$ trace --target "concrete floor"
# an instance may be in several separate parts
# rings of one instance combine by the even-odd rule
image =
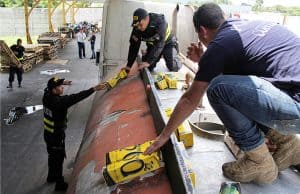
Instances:
[[[54,193],[54,184],[46,184],[47,170],[47,156],[46,147],[43,137],[43,112],[39,111],[30,115],[25,115],[15,122],[13,125],[7,126],[3,119],[7,118],[10,109],[16,106],[29,106],[42,104],[42,98],[44,89],[48,80],[53,76],[40,74],[40,71],[58,69],[68,69],[71,73],[55,74],[73,81],[71,86],[65,86],[65,94],[76,93],[80,91],[91,87],[98,83],[98,67],[94,65],[96,61],[88,59],[91,55],[90,46],[89,42],[86,42],[86,59],[79,59],[76,40],[72,39],[63,49],[59,50],[58,59],[69,59],[66,65],[46,63],[35,65],[31,71],[23,74],[23,88],[17,88],[17,81],[15,80],[13,89],[7,89],[8,79],[8,73],[1,73],[1,170],[1,188],[0,193],[5,194],[43,194]],[[66,144],[67,158],[64,164],[64,173],[67,183],[70,178],[72,172],[72,168],[82,137],[93,99],[93,95],[68,109],[68,128],[66,132]],[[100,34],[97,35],[96,49],[100,47]]]

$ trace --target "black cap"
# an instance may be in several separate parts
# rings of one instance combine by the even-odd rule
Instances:
[[[63,85],[64,80],[65,80],[64,78],[60,79],[56,76],[54,77],[53,77],[48,81],[47,86],[49,90],[51,90],[58,86]]]
[[[145,9],[139,8],[135,10],[133,14],[133,18],[132,27],[136,27],[142,19],[144,19],[147,15],[148,17],[148,13]]]

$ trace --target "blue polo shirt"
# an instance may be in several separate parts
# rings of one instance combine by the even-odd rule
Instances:
[[[199,69],[194,80],[209,82],[215,77],[221,74],[242,75],[254,75],[271,82],[276,87],[284,91],[297,101],[300,102],[300,38],[296,35],[279,24],[269,22],[261,21],[228,20],[222,24],[213,41],[208,45],[207,49],[201,58],[199,64]]]

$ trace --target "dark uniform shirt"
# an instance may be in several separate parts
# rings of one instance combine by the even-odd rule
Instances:
[[[213,41],[208,45],[207,49],[201,58],[199,64],[199,69],[194,80],[209,82],[215,77],[220,74],[245,75],[254,75],[269,81],[275,86],[288,94],[300,103],[300,38],[279,24],[261,21],[251,21],[229,20],[223,23]]]
[[[141,41],[145,41],[147,45],[147,46],[152,45],[154,48],[148,53],[147,54],[146,63],[147,61],[150,65],[156,62],[160,55],[165,45],[166,44],[167,44],[172,40],[172,36],[170,28],[164,17],[164,15],[160,14],[153,13],[149,13],[150,20],[148,25],[145,31],[141,31],[136,28],[133,28],[130,38],[130,44],[128,56],[128,62],[126,66],[131,67],[135,60],[137,56],[140,47]]]
[[[66,129],[67,125],[67,111],[69,107],[84,99],[91,95],[94,91],[94,89],[92,88],[80,92],[76,94],[66,95],[63,96],[55,95],[46,88],[44,94],[43,98],[44,114],[44,128],[46,133],[51,134],[58,137],[63,137],[64,135],[64,130]]]
[[[90,39],[92,45],[94,45],[96,40],[96,36],[94,35],[92,35]]]
[[[14,52],[15,56],[19,59],[21,59],[24,55],[25,48],[21,45],[17,46],[19,45],[13,45],[10,47],[13,52]]]

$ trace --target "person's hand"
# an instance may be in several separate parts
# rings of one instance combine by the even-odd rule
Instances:
[[[139,70],[141,70],[145,68],[150,66],[151,65],[147,62],[141,62],[143,63],[139,64]]]
[[[63,85],[71,85],[72,83],[72,81],[70,80],[64,80]]]
[[[126,66],[122,68],[121,69],[121,70],[125,70],[127,72],[125,73],[129,73],[131,69],[130,67]]]
[[[187,54],[187,58],[188,58],[194,62],[199,62],[201,55],[202,57],[203,51],[203,47],[200,41],[197,46],[195,43],[191,43],[191,44],[188,48]]]
[[[94,89],[95,91],[104,90],[108,88],[107,83],[105,82],[103,83],[101,83],[95,86]]]
[[[139,66],[137,62],[135,61],[132,65],[128,73],[127,77],[131,77],[135,75],[139,72]]]
[[[151,145],[145,150],[143,154],[145,155],[149,155],[156,151],[166,143],[169,138],[169,136],[165,137],[166,136],[159,135]]]

